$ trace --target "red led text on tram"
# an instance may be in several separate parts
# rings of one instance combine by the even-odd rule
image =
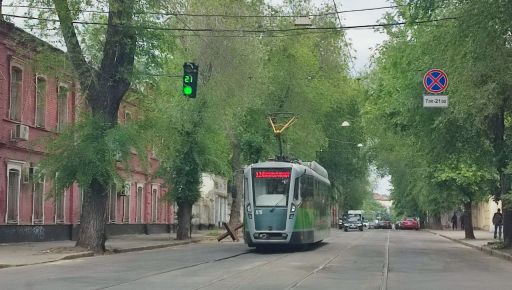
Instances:
[[[290,172],[284,171],[257,171],[256,174],[256,178],[289,178],[291,174]]]

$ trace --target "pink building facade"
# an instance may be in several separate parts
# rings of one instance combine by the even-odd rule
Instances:
[[[46,177],[41,181],[33,177],[40,160],[45,156],[44,139],[57,136],[66,125],[76,121],[80,101],[78,83],[70,77],[56,77],[34,68],[33,61],[35,51],[42,49],[63,53],[41,40],[6,22],[0,22],[0,242],[37,241],[67,239],[71,239],[80,222],[82,192],[76,184],[55,197],[50,196],[52,177]],[[119,173],[126,179],[122,190],[112,190],[109,197],[107,234],[167,232],[173,227],[174,217],[173,206],[164,200],[165,191],[161,180],[151,175],[159,166],[158,160],[150,154],[150,170],[143,170],[136,153],[132,153],[129,172],[118,165]],[[123,123],[136,114],[136,105],[126,102],[121,105],[119,112],[119,121]]]

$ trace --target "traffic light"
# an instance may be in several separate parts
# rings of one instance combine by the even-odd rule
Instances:
[[[197,97],[196,96],[197,90],[198,70],[198,66],[194,63],[184,63],[183,68],[184,68],[183,83],[183,94],[188,97],[193,98]]]

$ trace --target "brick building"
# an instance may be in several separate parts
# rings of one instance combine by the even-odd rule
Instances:
[[[78,83],[73,79],[71,74],[59,74],[58,78],[33,63],[36,56],[44,51],[50,51],[63,57],[64,53],[56,48],[7,22],[1,20],[0,25],[0,242],[35,241],[71,239],[80,220],[82,193],[77,185],[72,186],[57,198],[48,198],[52,177],[46,177],[44,181],[38,181],[32,178],[34,170],[45,155],[44,138],[56,136],[66,125],[76,120],[80,102]],[[150,170],[143,170],[136,153],[132,153],[129,172],[118,165],[118,170],[125,179],[124,189],[119,192],[113,190],[109,197],[107,234],[165,232],[170,230],[174,220],[173,206],[163,200],[164,190],[162,181],[151,176],[159,164],[154,155],[150,153]],[[119,123],[125,122],[136,115],[136,105],[127,101],[122,103],[119,112]]]

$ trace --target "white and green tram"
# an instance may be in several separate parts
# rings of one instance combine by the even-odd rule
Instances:
[[[270,161],[250,165],[245,169],[244,176],[244,238],[249,247],[258,247],[282,244],[301,245],[317,243],[328,237],[330,230],[330,205],[329,192],[330,184],[326,170],[316,162],[286,162]]]

